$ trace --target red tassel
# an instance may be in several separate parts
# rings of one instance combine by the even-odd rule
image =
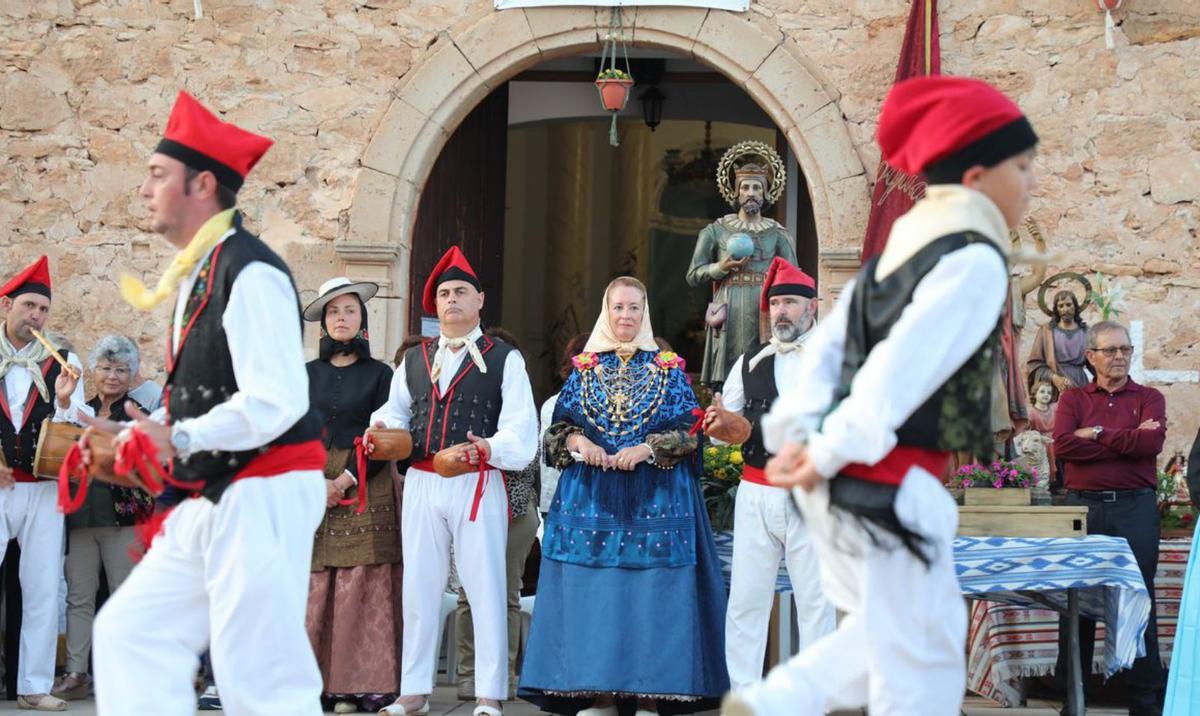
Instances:
[[[156,496],[161,494],[166,484],[185,490],[193,491],[201,489],[204,483],[200,481],[185,481],[174,479],[173,470],[170,466],[164,471],[157,448],[150,437],[136,427],[131,429],[131,437],[122,447],[116,456],[114,464],[114,472],[120,476],[133,476],[144,484],[146,490]]]
[[[705,414],[705,411],[699,408],[693,408],[690,414],[695,418],[695,422],[689,431],[689,435],[696,435],[700,433],[702,428]]]
[[[362,436],[357,436],[354,441],[358,479],[358,494],[356,498],[350,498],[339,500],[341,506],[356,504],[355,515],[361,514],[365,511],[368,499],[367,478],[367,467],[368,463],[365,445]]]
[[[74,443],[69,449],[60,468],[58,476],[58,506],[61,513],[69,515],[79,510],[85,500],[88,487],[88,470],[83,460],[82,451],[78,443]],[[80,484],[74,499],[70,494],[70,480],[72,476],[76,477]]]
[[[486,462],[482,458],[480,454],[479,471],[475,489],[470,517],[470,521],[475,522],[483,495],[486,482],[487,471],[489,468]]]

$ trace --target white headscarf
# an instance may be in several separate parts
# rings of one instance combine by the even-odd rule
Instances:
[[[596,323],[584,348],[584,352],[601,353],[611,351],[624,355],[631,355],[638,350],[658,352],[658,346],[655,341],[650,318],[647,293],[644,284],[635,278],[626,276],[615,278],[606,288],[602,308]],[[619,285],[631,285],[642,292],[644,301],[642,322],[637,336],[631,342],[622,342],[618,340],[609,320],[609,296],[613,289]]]

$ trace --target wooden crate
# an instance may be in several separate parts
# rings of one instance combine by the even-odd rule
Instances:
[[[1033,506],[959,506],[959,536],[1044,537],[1086,537],[1087,506]]]
[[[1031,488],[1004,488],[982,487],[970,487],[963,490],[964,498],[964,504],[971,506],[999,505],[1008,506],[1029,506],[1031,502]]]

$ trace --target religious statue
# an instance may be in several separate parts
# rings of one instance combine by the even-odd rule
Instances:
[[[1031,470],[1035,476],[1032,486],[1032,503],[1036,505],[1047,505],[1051,503],[1050,488],[1051,461],[1050,448],[1052,440],[1035,430],[1026,430],[1013,437],[1015,461]]]
[[[1044,259],[1046,248],[1045,239],[1033,219],[1029,217],[1024,224],[1034,242],[1034,253],[1021,252],[1022,237],[1015,229],[1010,236],[1014,266],[1023,263],[1032,263],[1033,271],[1024,276],[1015,273],[1011,276],[1008,300],[1006,304],[1000,339],[1001,349],[997,355],[996,368],[993,378],[992,429],[999,456],[1005,457],[1004,443],[1028,426],[1028,396],[1019,361],[1019,346],[1026,321],[1025,300],[1029,293],[1038,288],[1045,276],[1046,266]]]
[[[1031,390],[1033,401],[1030,410],[1030,417],[1031,427],[1038,432],[1048,436],[1052,435],[1057,406],[1057,392],[1052,384],[1046,380],[1040,380],[1033,385]]]
[[[723,156],[717,168],[717,184],[723,198],[738,210],[711,223],[700,231],[686,280],[692,287],[712,283],[713,297],[706,313],[706,336],[701,378],[703,384],[721,384],[735,359],[761,341],[759,299],[766,271],[775,256],[797,264],[793,238],[782,225],[761,215],[762,209],[781,198],[786,181],[784,165],[777,153],[763,142],[747,141],[733,145]],[[742,159],[748,160],[735,167],[734,162]]]
[[[1071,387],[1083,386],[1091,381],[1085,369],[1086,325],[1081,316],[1090,299],[1091,285],[1084,276],[1071,272],[1064,272],[1051,277],[1042,283],[1038,297],[1039,308],[1052,319],[1040,327],[1034,339],[1026,367],[1030,385],[1042,380],[1050,381],[1059,393]],[[1045,293],[1060,279],[1076,280],[1082,286],[1084,298],[1082,302],[1072,290],[1060,290],[1053,293],[1052,309],[1045,303]]]
[[[1030,391],[1032,398],[1032,403],[1029,410],[1030,428],[1042,436],[1046,446],[1050,472],[1051,483],[1058,483],[1058,469],[1053,450],[1053,428],[1057,407],[1057,400],[1058,392],[1048,380],[1042,380],[1033,384]]]

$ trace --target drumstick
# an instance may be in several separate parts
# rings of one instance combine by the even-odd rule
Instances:
[[[78,379],[80,376],[77,368],[69,363],[57,352],[56,347],[52,344],[36,329],[30,328],[31,332],[38,341],[50,351],[50,355],[61,365],[63,369],[69,373],[73,378]]]

